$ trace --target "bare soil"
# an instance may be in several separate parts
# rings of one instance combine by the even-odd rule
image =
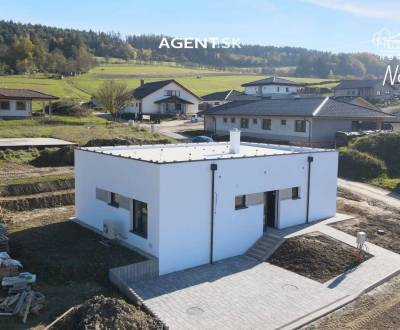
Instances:
[[[21,178],[26,177],[31,177],[47,175],[52,175],[65,174],[72,173],[74,168],[72,166],[58,167],[41,167],[41,168],[26,164],[19,164],[11,162],[2,162],[0,169],[0,180],[3,179]]]
[[[358,250],[351,246],[318,232],[308,234],[293,237],[286,240],[274,253],[268,261],[270,263],[314,280],[323,283],[357,266],[372,256],[364,252],[360,254]]]
[[[354,219],[338,222],[331,225],[333,227],[356,237],[357,231],[363,231],[367,233],[367,241],[400,254],[400,211],[389,206],[381,203],[370,201],[366,201],[356,195],[342,192],[341,196],[338,200],[338,212],[354,215]]]
[[[24,266],[24,270],[38,274],[38,280],[33,289],[44,293],[48,302],[44,312],[38,316],[30,315],[27,325],[23,325],[19,319],[12,317],[1,317],[0,324],[0,329],[43,329],[60,315],[70,308],[76,306],[93,297],[99,295],[121,299],[121,295],[108,281],[107,276],[109,268],[144,260],[143,257],[134,252],[118,246],[107,247],[100,243],[99,236],[67,220],[74,215],[74,206],[64,206],[59,208],[45,209],[39,209],[23,212],[9,212],[6,216],[6,223],[11,242],[11,256],[21,261]]]
[[[39,182],[11,184],[0,185],[0,196],[2,197],[17,196],[34,194],[43,193],[61,190],[65,190],[74,189],[74,181],[73,177],[68,179],[64,179],[54,180],[46,182]]]
[[[358,299],[335,312],[312,323],[303,328],[309,330],[314,329],[335,330],[339,329],[350,330],[400,329],[400,276],[396,276],[391,280],[366,294],[365,294]]]
[[[67,330],[72,329],[76,330],[97,329],[101,330],[114,329],[128,330],[135,329],[141,330],[162,329],[162,325],[153,318],[141,310],[132,305],[127,303],[122,299],[106,297],[100,295],[92,298],[77,307],[53,327],[56,330]]]

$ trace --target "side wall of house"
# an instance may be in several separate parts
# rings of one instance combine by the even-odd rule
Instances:
[[[5,100],[1,99],[0,101],[9,101],[10,103],[10,109],[8,110],[1,110],[0,108],[0,117],[28,117],[32,115],[32,101],[28,100]],[[17,110],[16,105],[17,101],[19,102],[23,102],[27,105],[25,110]]]
[[[248,250],[263,234],[264,205],[262,200],[241,209],[235,209],[235,196],[255,194],[261,196],[264,192],[299,187],[300,199],[287,199],[279,202],[279,220],[278,227],[282,228],[305,223],[307,203],[308,154],[293,154],[267,157],[229,160],[201,161],[161,165],[160,180],[160,275],[208,263],[210,259],[212,176],[210,166],[213,162],[219,166],[215,174],[214,211],[214,244],[213,257],[214,261],[242,254]],[[311,171],[310,208],[310,221],[335,216],[336,210],[337,152],[332,152],[312,153],[314,160]]]
[[[158,257],[159,240],[158,231],[159,209],[159,166],[154,164],[81,150],[75,150],[75,207],[76,217],[81,221],[101,231],[105,220],[113,220],[118,227],[119,239],[152,255]],[[135,199],[147,203],[148,213],[148,238],[144,238],[131,232],[133,217],[131,200],[128,209],[109,205],[106,201],[96,199],[96,188],[119,194],[130,199]]]

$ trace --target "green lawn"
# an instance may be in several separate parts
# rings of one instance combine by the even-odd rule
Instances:
[[[162,65],[150,65],[127,63],[116,63],[114,64],[103,64],[96,67],[91,70],[86,74],[75,77],[67,77],[62,80],[58,79],[49,78],[44,75],[40,74],[33,76],[26,76],[22,75],[14,76],[0,76],[0,87],[32,89],[47,93],[63,98],[77,98],[83,100],[88,100],[104,80],[113,79],[127,83],[132,89],[140,85],[140,79],[144,79],[147,82],[165,79],[175,79],[200,96],[208,93],[230,89],[234,89],[243,90],[241,84],[267,77],[263,75],[256,75],[235,73],[208,69],[198,69],[172,66]],[[287,77],[287,79],[293,80],[299,82],[317,84],[328,80],[324,79],[310,78]],[[333,87],[335,83],[327,85],[321,85],[324,87]],[[35,105],[35,108],[40,108],[40,105]]]

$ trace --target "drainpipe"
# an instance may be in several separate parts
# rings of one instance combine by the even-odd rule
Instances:
[[[307,191],[307,203],[306,218],[306,222],[308,225],[309,221],[309,217],[310,201],[310,190],[311,172],[311,163],[313,162],[314,158],[311,156],[309,156],[307,160],[308,162],[308,174]]]
[[[215,172],[217,169],[217,164],[211,164],[210,168],[212,173],[211,190],[211,217],[210,236],[210,264],[214,263],[213,262],[213,258],[214,238],[214,204],[215,184]]]
[[[311,121],[307,119],[303,119],[308,123],[309,130],[308,139],[308,147],[311,147],[311,140],[312,126]]]

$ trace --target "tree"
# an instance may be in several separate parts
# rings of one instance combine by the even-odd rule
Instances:
[[[116,120],[123,109],[130,105],[133,101],[133,97],[131,91],[125,83],[119,83],[113,80],[109,80],[104,82],[98,89],[94,96],[94,97],[102,106],[106,111],[110,112],[114,120]]]

